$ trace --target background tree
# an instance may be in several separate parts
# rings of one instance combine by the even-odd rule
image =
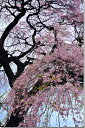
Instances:
[[[39,90],[39,87],[37,90],[36,86],[43,85],[43,83],[48,83],[51,87],[51,84],[55,85],[56,84],[64,84],[71,80],[72,84],[75,85],[75,81],[77,81],[76,85],[81,86],[80,81],[82,82],[83,78],[83,70],[82,72],[83,58],[82,48],[83,40],[83,1],[81,0],[72,1],[70,0],[12,0],[14,1],[8,0],[2,0],[0,3],[0,13],[2,24],[0,31],[1,38],[0,39],[0,63],[1,71],[3,71],[4,70],[7,77],[9,81],[10,86],[13,88],[14,92],[9,94],[9,97],[11,94],[12,100],[11,100],[13,104],[12,104],[8,104],[14,109],[11,112],[10,120],[8,121],[6,126],[18,126],[20,122],[23,122],[24,118],[26,115],[29,108],[29,104],[26,110],[25,111],[21,108],[26,104],[21,102],[21,98],[25,102],[27,97],[28,100],[31,95],[31,94],[36,95]],[[53,67],[59,67],[59,71],[53,73],[53,70],[50,74],[49,72],[49,68],[53,68],[48,66],[43,70],[42,68],[41,71],[34,69],[36,68],[43,67],[43,61],[42,57],[46,57],[43,59],[46,61],[45,65],[48,65],[48,63],[51,59],[51,66],[53,62]],[[32,75],[36,74],[37,71],[38,75],[37,82],[32,80]],[[29,89],[28,84],[30,87],[30,82],[35,83],[31,91],[28,93]],[[20,74],[24,71],[27,65],[30,69],[26,71],[27,72],[23,75]],[[60,75],[58,76],[60,80],[59,82],[56,77],[56,76],[54,75]],[[73,44],[69,45],[67,44],[65,47],[65,43],[71,43]],[[23,116],[19,114],[20,112],[24,113],[24,116]],[[16,69],[12,69],[14,68],[16,64]],[[66,67],[66,71],[64,71],[65,66]],[[17,79],[20,75],[22,76],[18,79]],[[10,103],[10,99],[8,97],[9,103]],[[43,77],[42,74],[46,74]],[[44,81],[44,80],[48,80],[49,81]],[[15,124],[16,119],[17,123]],[[68,59],[70,56],[70,60]],[[34,60],[36,59],[36,63]],[[31,69],[31,65],[32,63],[32,67]],[[42,78],[45,77],[46,79]],[[27,73],[28,75],[25,74]],[[14,105],[16,104],[17,106]],[[34,65],[33,64],[34,61]]]

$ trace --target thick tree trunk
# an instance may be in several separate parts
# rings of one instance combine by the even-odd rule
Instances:
[[[11,23],[7,26],[2,35],[0,39],[0,62],[1,66],[3,66],[5,72],[8,78],[10,86],[12,87],[14,86],[12,86],[14,81],[15,81],[16,78],[11,68],[10,67],[10,63],[8,58],[8,54],[6,50],[4,48],[4,44],[6,39],[10,32],[16,25],[23,16],[25,15],[26,11],[25,9],[22,9],[21,13],[18,14]]]
[[[7,51],[6,52],[3,48],[1,49],[0,50],[0,62],[3,67],[6,74],[8,78],[10,86],[12,87],[14,80],[15,82],[15,77],[14,73],[13,73],[9,63]]]

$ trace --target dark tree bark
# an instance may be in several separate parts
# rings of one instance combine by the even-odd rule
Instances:
[[[10,67],[9,63],[8,56],[7,52],[2,48],[0,51],[0,62],[3,67],[6,74],[8,78],[10,86],[12,87],[13,82],[15,81],[15,77],[13,73],[11,68]]]
[[[18,127],[19,123],[23,121],[25,119],[22,117],[17,116],[20,114],[18,112],[14,117],[13,113],[10,118],[5,127]]]
[[[10,62],[8,57],[8,53],[4,48],[4,44],[6,39],[9,34],[9,32],[14,28],[12,27],[16,27],[15,26],[21,18],[22,17],[25,15],[26,11],[24,8],[21,12],[21,13],[18,14],[15,18],[7,27],[3,33],[0,39],[0,62],[3,67],[6,74],[8,78],[10,86],[13,87],[13,83],[16,79],[16,77],[13,72],[10,66]]]

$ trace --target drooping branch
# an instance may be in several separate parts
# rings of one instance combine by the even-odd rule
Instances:
[[[25,117],[19,116],[19,111],[20,113],[21,109],[20,107],[17,111],[16,109],[16,115],[12,114],[11,115],[10,119],[7,123],[5,127],[18,127],[19,123],[22,122],[23,122],[24,118]],[[35,84],[32,90],[31,89],[28,93],[29,98],[31,95],[35,95],[39,90],[40,89],[36,89],[41,86],[43,81],[42,79],[39,79]],[[29,108],[33,105],[31,103]],[[14,122],[18,121],[17,122],[17,123]]]

